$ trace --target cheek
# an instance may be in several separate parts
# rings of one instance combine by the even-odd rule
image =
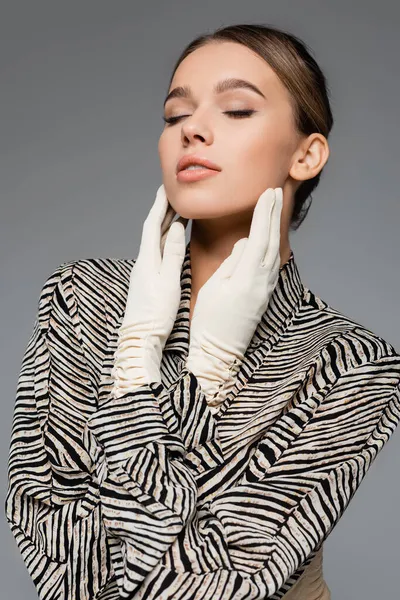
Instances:
[[[170,138],[169,132],[165,131],[161,135],[159,139],[158,147],[158,151],[160,162],[161,168],[167,175],[171,168],[175,168],[175,160],[173,154],[170,149],[176,147],[176,143]]]
[[[158,151],[161,167],[164,169],[167,158],[167,154],[166,150],[167,146],[165,136],[163,133],[160,137],[158,144]]]
[[[238,153],[237,160],[246,165],[248,171],[252,173],[258,180],[265,179],[278,182],[283,175],[287,174],[288,164],[290,157],[290,148],[284,132],[269,128],[268,129],[259,131],[250,139],[249,138],[238,146]]]

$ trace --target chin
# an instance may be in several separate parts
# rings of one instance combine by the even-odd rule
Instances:
[[[204,190],[186,187],[186,189],[178,190],[174,190],[169,196],[166,190],[169,203],[177,214],[182,217],[190,220],[215,219],[227,217],[250,210],[245,206],[239,206],[233,207],[231,202],[226,194],[216,202],[215,195],[208,190]]]
[[[217,218],[223,216],[225,216],[227,211],[216,210],[215,202],[205,203],[198,201],[189,202],[188,200],[181,202],[173,201],[169,200],[170,204],[178,215],[187,219],[206,219]]]
[[[228,216],[227,213],[218,213],[214,210],[203,208],[188,207],[190,208],[185,208],[175,211],[182,217],[191,220],[211,219],[215,219],[223,217]]]

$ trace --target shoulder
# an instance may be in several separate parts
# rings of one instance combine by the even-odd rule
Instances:
[[[90,257],[62,262],[45,279],[40,290],[38,304],[38,319],[42,327],[46,329],[49,322],[50,314],[56,310],[78,317],[83,308],[87,314],[98,312],[105,314],[109,312],[116,314],[117,318],[124,307],[129,287],[130,273],[135,262],[134,258],[95,258]]]
[[[93,389],[97,389],[104,361],[110,351],[110,340],[117,330],[124,313],[129,286],[130,273],[135,261],[134,259],[115,258],[84,258],[60,263],[46,278],[40,292],[38,304],[37,322],[45,338],[47,346],[53,354],[54,360],[61,361],[67,348],[71,364],[79,364],[79,371],[86,372],[93,385]]]
[[[315,344],[321,344],[320,350],[325,360],[332,363],[337,371],[337,375],[342,375],[348,371],[364,366],[383,365],[387,364],[388,368],[397,371],[400,379],[400,354],[392,343],[367,327],[367,325],[358,321],[337,309],[305,287],[304,291],[302,309],[299,314],[303,313],[302,319],[307,318],[307,328],[309,332],[313,331]]]

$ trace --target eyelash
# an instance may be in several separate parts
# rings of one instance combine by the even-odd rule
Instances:
[[[233,118],[244,118],[247,116],[249,116],[255,112],[254,110],[238,110],[234,111],[225,111],[224,115],[225,114],[228,114],[233,116]],[[167,118],[163,116],[162,118],[165,123],[173,125],[173,124],[177,123],[179,119],[183,118],[183,116],[180,116]]]

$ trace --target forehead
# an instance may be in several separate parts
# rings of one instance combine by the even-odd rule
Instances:
[[[188,85],[199,91],[210,90],[217,81],[226,77],[234,77],[246,79],[257,85],[261,90],[266,92],[272,88],[278,93],[285,93],[285,88],[272,68],[263,58],[244,45],[230,41],[226,42],[213,42],[195,50],[180,63],[171,82],[170,90],[177,86]]]

